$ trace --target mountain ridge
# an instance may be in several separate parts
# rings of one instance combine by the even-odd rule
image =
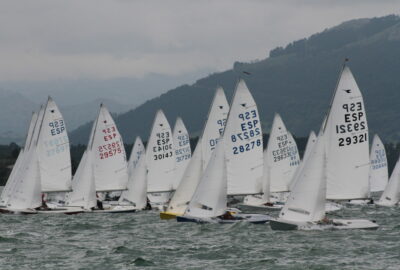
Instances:
[[[327,110],[344,58],[350,58],[350,67],[364,96],[371,134],[378,133],[386,142],[400,139],[400,130],[395,124],[399,114],[396,100],[400,100],[400,76],[400,62],[397,57],[400,53],[400,17],[393,15],[385,17],[353,20],[345,22],[304,39],[297,40],[283,47],[278,47],[270,51],[269,57],[249,63],[235,62],[232,69],[210,75],[200,79],[191,85],[182,85],[144,103],[136,108],[116,117],[116,122],[126,142],[131,143],[138,134],[147,140],[155,113],[159,109],[163,109],[172,126],[177,116],[181,116],[191,135],[198,135],[202,129],[216,86],[223,86],[229,101],[239,77],[245,80],[257,103],[261,115],[263,131],[268,134],[275,111],[280,113],[288,127],[296,136],[306,136],[311,129],[318,129]],[[90,128],[90,123],[79,128],[71,133],[71,142],[86,144]]]

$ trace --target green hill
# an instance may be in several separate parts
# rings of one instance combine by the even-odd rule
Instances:
[[[399,108],[400,96],[400,20],[398,16],[391,15],[386,17],[367,19],[360,19],[349,21],[306,38],[294,42],[284,47],[279,47],[271,51],[266,59],[250,63],[235,63],[233,69],[210,75],[197,81],[192,85],[183,85],[167,92],[159,97],[148,101],[135,109],[116,117],[116,121],[126,143],[131,143],[136,135],[140,135],[147,140],[155,113],[158,109],[162,108],[173,126],[176,116],[181,116],[191,134],[196,135],[201,131],[216,87],[221,84],[230,100],[236,83],[240,77],[245,79],[258,105],[262,119],[264,132],[268,132],[275,112],[280,113],[288,127],[296,136],[306,136],[311,129],[318,130],[327,109],[344,58],[350,58],[349,64],[364,95],[371,134],[378,133],[386,142],[400,140]],[[72,132],[70,140],[74,143],[87,143],[91,124],[87,124]]]

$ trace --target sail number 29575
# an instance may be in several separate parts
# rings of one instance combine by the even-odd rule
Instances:
[[[365,142],[369,141],[367,139],[367,133],[363,133],[363,134],[356,135],[343,138],[339,138],[338,140],[339,142],[339,146],[341,147],[353,144],[356,144]]]

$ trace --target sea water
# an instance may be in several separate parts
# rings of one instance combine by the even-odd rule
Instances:
[[[189,269],[400,269],[400,207],[386,208],[375,206],[353,206],[336,212],[333,217],[364,218],[377,221],[381,226],[378,230],[318,231],[272,231],[268,225],[256,225],[240,223],[228,225],[210,224],[178,223],[174,220],[160,220],[158,211],[147,211],[135,213],[115,214],[46,215],[42,214],[22,216],[18,215],[0,215],[0,269]]]

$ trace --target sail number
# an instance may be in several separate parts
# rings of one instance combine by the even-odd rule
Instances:
[[[178,163],[191,158],[190,143],[189,136],[187,135],[181,135],[177,137],[177,145],[179,148],[180,149],[175,149],[176,162],[178,162]]]
[[[253,149],[257,146],[257,147],[261,146],[261,140],[259,139],[255,141],[252,141],[243,145],[233,147],[233,154],[239,154],[244,152],[249,151]]]
[[[44,141],[44,145],[46,149],[46,153],[48,157],[50,157],[65,151],[69,150],[69,144],[68,146],[69,141],[67,136],[64,136],[60,137]]]
[[[156,133],[157,140],[156,142],[156,146],[153,146],[152,150],[154,154],[153,156],[154,160],[160,160],[166,158],[172,157],[173,155],[173,148],[170,137],[170,133],[171,132],[168,131],[164,132]]]
[[[248,141],[261,135],[261,130],[259,126],[259,122],[257,113],[256,109],[242,113],[238,114],[238,118],[242,120],[240,124],[240,132],[231,135],[231,142],[236,143],[241,143],[241,141],[247,141],[247,143],[240,145],[234,146],[232,149],[234,154],[239,154],[253,149],[256,147],[262,146],[262,141],[259,139],[253,140],[249,142]]]
[[[122,153],[122,150],[120,142],[113,142],[115,143],[111,143],[100,146],[98,148],[100,159],[105,159],[116,155]]]
[[[343,138],[339,138],[339,145],[340,147],[348,145],[361,143],[366,142],[367,142],[367,133],[363,133],[365,134],[354,135],[356,136],[351,136]]]
[[[375,150],[375,159],[372,159],[371,161],[372,169],[375,170],[382,168],[388,167],[387,166],[387,165],[385,157],[386,154],[384,149],[378,149],[380,150]]]
[[[116,131],[117,131],[115,127],[116,126],[113,126],[106,128],[101,131],[105,134],[103,137],[104,141],[109,141],[117,137]]]
[[[344,122],[345,123],[336,125],[336,132],[337,134],[341,134],[349,132],[354,132],[361,131],[366,129],[366,122],[361,119],[365,117],[363,110],[363,106],[362,102],[357,102],[355,103],[344,104],[343,103],[342,108],[345,112],[343,116],[344,118]]]
[[[54,136],[58,135],[64,132],[65,131],[65,127],[64,122],[61,118],[60,120],[56,120],[49,123],[50,131],[51,135]]]

